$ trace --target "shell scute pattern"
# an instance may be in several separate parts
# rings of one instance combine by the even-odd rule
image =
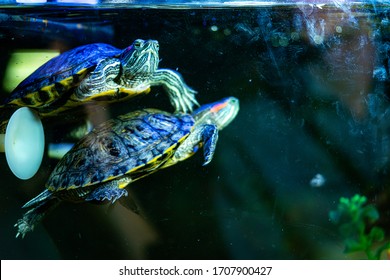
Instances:
[[[194,124],[194,120],[189,114],[188,117],[171,115],[161,111],[148,109],[127,114],[111,120],[97,127],[89,134],[81,140],[63,157],[50,176],[47,186],[49,190],[56,191],[84,187],[110,180],[123,175],[135,173],[141,174],[155,169],[170,156],[166,155],[171,152],[185,136],[189,134]]]
[[[40,90],[51,92],[51,87],[60,84],[63,86],[70,86],[71,83],[77,83],[79,79],[78,76],[84,73],[88,69],[95,66],[101,60],[107,57],[113,57],[120,54],[121,50],[107,44],[98,43],[83,46],[73,49],[60,55],[49,61],[36,70],[34,73],[18,85],[9,98],[5,100],[5,104],[14,100],[24,98],[29,93],[34,93]]]
[[[85,181],[88,172],[94,169],[96,164],[92,150],[86,148],[82,148],[73,150],[72,157],[64,157],[56,167],[54,170],[47,183],[48,190],[57,191],[67,189],[76,188],[89,183]],[[96,176],[100,176],[97,173]]]
[[[172,127],[175,123],[179,122],[178,118],[174,118],[170,115],[164,114],[162,111],[161,113],[157,113],[152,115],[147,116],[146,122],[155,130],[159,132],[161,136],[162,135],[167,135]]]

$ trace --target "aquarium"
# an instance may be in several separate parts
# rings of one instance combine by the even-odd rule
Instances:
[[[2,259],[346,259],[389,258],[390,254],[390,7],[386,1],[158,1],[11,1],[0,1],[0,96],[3,104],[8,103],[18,84],[47,61],[76,48],[97,43],[109,44],[95,55],[95,48],[69,56],[46,69],[46,74],[36,74],[29,91],[20,91],[12,106],[2,105],[0,115],[5,122],[18,107],[29,107],[42,124],[45,139],[41,165],[31,178],[22,180],[12,173],[4,153],[0,153],[0,255]],[[85,143],[85,150],[67,157],[78,160],[71,172],[66,170],[56,182],[52,176],[65,152],[53,155],[58,146],[68,149],[94,127],[134,111],[154,108],[182,118],[185,111],[188,119],[196,115],[198,106],[234,97],[239,108],[235,117],[223,130],[219,129],[214,158],[204,166],[204,155],[214,140],[203,141],[193,156],[164,169],[147,159],[144,163],[156,168],[138,174],[141,178],[127,185],[128,199],[111,203],[72,202],[63,201],[22,238],[15,225],[27,210],[23,205],[52,185],[66,180],[75,181],[102,167],[104,160]],[[133,98],[107,102],[107,93],[62,111],[75,92],[69,89],[63,103],[56,103],[54,114],[36,107],[30,91],[39,92],[43,106],[54,98],[47,88],[50,84],[57,92],[70,85],[84,85],[82,81],[91,75],[98,62],[105,59],[124,59],[123,50],[145,44],[153,44],[158,50],[158,69],[167,69],[161,80],[172,78],[187,95],[189,105],[175,105],[176,95],[168,90],[173,82],[154,82],[143,88],[121,92],[126,95],[138,90]],[[83,94],[89,94],[101,84],[118,82],[127,70],[108,60],[104,77],[113,77],[109,82],[91,79]],[[110,162],[100,173],[102,177],[111,172],[136,172],[118,169],[121,163]],[[214,135],[213,123],[208,122],[199,137]],[[101,131],[88,137],[91,144],[105,132]],[[190,124],[179,131],[186,135],[193,128]],[[122,159],[120,151],[113,149],[118,162]],[[115,131],[121,140],[124,128]],[[162,157],[172,156],[167,152],[159,152]],[[141,131],[139,135],[145,138],[149,133]],[[135,161],[148,154],[145,150]],[[114,64],[120,69],[113,75]],[[26,123],[21,131],[31,127]],[[130,133],[129,140],[137,137]]]

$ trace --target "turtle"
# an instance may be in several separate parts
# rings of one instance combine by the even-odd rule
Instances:
[[[185,112],[191,112],[194,105],[198,105],[195,96],[196,91],[187,86],[182,77],[178,72],[168,69],[158,69],[159,59],[159,41],[137,39],[129,46],[122,50],[106,43],[97,43],[80,46],[65,52],[45,63],[19,84],[5,100],[1,107],[17,107],[26,106],[36,109],[41,117],[54,116],[61,112],[89,102],[111,102],[120,101],[144,93],[149,93],[151,86],[162,86],[168,93],[170,100],[176,111]]]
[[[128,196],[126,186],[133,182],[159,170],[173,165],[190,157],[199,149],[203,147],[204,165],[209,164],[213,158],[218,137],[218,131],[227,126],[236,116],[239,110],[239,100],[234,97],[228,97],[216,102],[201,106],[192,113],[170,113],[156,109],[146,109],[134,111],[111,119],[97,126],[72,147],[57,164],[47,180],[44,191],[25,204],[22,208],[30,208],[16,224],[17,230],[16,237],[20,236],[24,237],[27,232],[32,231],[34,227],[45,215],[49,210],[57,205],[62,201],[77,202],[109,202],[113,203],[119,199]]]

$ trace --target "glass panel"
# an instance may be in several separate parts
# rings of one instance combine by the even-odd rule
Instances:
[[[389,183],[390,151],[389,82],[390,26],[388,5],[383,1],[356,2],[342,1],[261,1],[85,1],[75,4],[70,1],[49,1],[39,4],[26,1],[2,1],[0,12],[0,72],[2,107],[0,112],[3,134],[9,118],[18,107],[29,106],[42,119],[46,144],[41,167],[31,179],[21,181],[9,170],[5,155],[0,155],[1,176],[0,211],[2,259],[130,259],[332,259],[386,257],[378,248],[389,241]],[[203,117],[198,110],[185,116],[176,112],[190,110],[192,90],[198,91],[194,98],[203,106],[230,96],[238,98],[240,110],[234,120],[222,130],[210,115]],[[20,208],[48,187],[50,198],[62,200],[21,240],[14,225],[29,208]],[[212,162],[204,166],[204,148],[212,148],[215,126],[220,132]],[[134,49],[151,47],[137,67],[128,60]],[[175,153],[179,147],[187,147],[194,156],[177,163],[166,160],[180,158],[182,153]],[[118,116],[153,107],[168,113],[164,115],[149,111],[120,120]],[[128,195],[112,203],[102,203],[97,200],[122,196],[127,189]],[[349,199],[358,194],[368,200],[357,206]],[[228,105],[222,102],[209,108],[208,112],[219,112]],[[360,243],[365,238],[371,238],[373,245],[369,249]],[[350,217],[347,210],[356,206],[359,211]],[[94,126],[98,132],[81,140]],[[197,145],[184,141],[186,137],[200,141]],[[52,57],[59,57],[45,66],[37,68]],[[77,146],[60,161],[66,151],[80,141]],[[342,196],[345,208],[337,209]],[[184,99],[189,105],[180,105]]]

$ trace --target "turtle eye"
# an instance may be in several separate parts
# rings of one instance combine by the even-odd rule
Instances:
[[[134,47],[137,49],[141,48],[143,44],[143,40],[138,39],[138,41],[137,39],[134,43]]]
[[[159,43],[157,41],[155,44],[156,49],[159,50]]]

